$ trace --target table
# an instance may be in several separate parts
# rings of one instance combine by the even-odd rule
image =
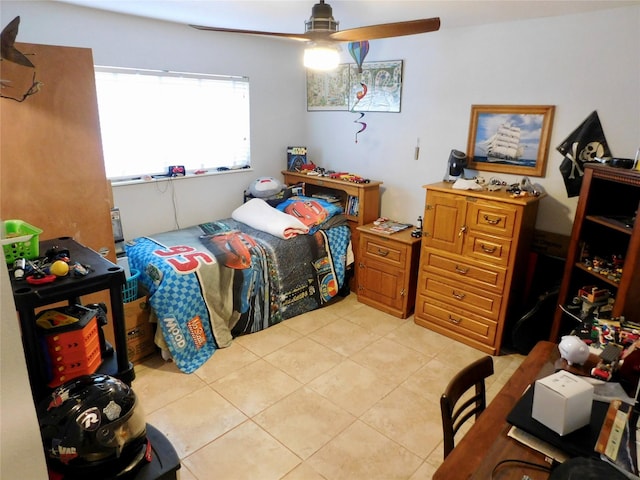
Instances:
[[[491,473],[498,461],[505,459],[517,459],[544,464],[544,455],[506,436],[511,426],[506,421],[506,417],[520,398],[527,386],[538,379],[556,372],[556,363],[560,357],[556,342],[541,341],[536,345],[482,414],[434,474],[433,480],[489,479],[520,479],[525,473],[536,480],[548,479],[548,473],[512,464],[500,468],[492,478]]]
[[[67,301],[68,305],[79,304],[81,296],[109,289],[115,343],[114,348],[115,352],[105,358],[97,372],[113,375],[130,385],[135,376],[133,366],[128,359],[123,305],[122,300],[122,287],[125,282],[125,274],[123,268],[109,261],[96,252],[67,237],[63,237],[40,242],[39,251],[43,253],[54,247],[69,250],[71,260],[91,267],[90,273],[83,277],[68,276],[59,278],[52,283],[32,285],[23,280],[10,279],[17,312],[19,317],[26,363],[33,395],[36,404],[52,390],[47,387],[48,373],[36,326],[36,308]]]

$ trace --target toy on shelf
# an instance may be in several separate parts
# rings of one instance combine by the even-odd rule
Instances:
[[[611,343],[607,354],[607,348],[600,354],[601,358],[597,365],[591,369],[590,374],[593,377],[600,380],[607,381],[611,380],[618,367],[618,360],[621,349]]]
[[[588,252],[588,246],[583,246],[582,263],[587,270],[600,274],[612,282],[619,283],[623,274],[624,257],[619,254],[614,254],[609,257],[609,259],[598,255],[590,256]]]
[[[572,333],[585,344],[590,346],[591,354],[597,353],[596,360],[589,359],[588,375],[603,381],[609,381],[613,380],[623,382],[627,386],[631,386],[634,392],[640,376],[640,323],[627,320],[624,316],[613,318],[604,318],[592,317],[587,319]],[[578,355],[573,351],[578,348],[566,339],[570,336],[564,336],[559,347],[562,358],[566,360],[569,365],[576,363],[580,365],[571,355]]]

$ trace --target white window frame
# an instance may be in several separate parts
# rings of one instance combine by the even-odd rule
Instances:
[[[202,74],[95,66],[99,110],[105,167],[108,178],[115,182],[168,176],[170,166],[184,166],[187,174],[217,172],[251,167],[249,83],[249,77]]]

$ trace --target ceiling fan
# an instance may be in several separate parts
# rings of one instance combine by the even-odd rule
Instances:
[[[202,30],[281,37],[302,41],[312,42],[317,47],[328,49],[332,43],[343,42],[358,42],[376,39],[396,37],[437,31],[440,27],[440,21],[438,17],[360,27],[339,31],[338,27],[339,23],[333,18],[332,7],[323,0],[313,6],[311,17],[305,23],[305,32],[301,34],[260,31],[195,25],[190,26]]]

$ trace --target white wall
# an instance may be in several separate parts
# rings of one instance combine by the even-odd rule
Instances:
[[[466,28],[446,29],[446,17],[439,32],[394,39],[372,41],[367,61],[403,59],[405,65],[401,114],[367,113],[367,128],[354,143],[356,115],[348,112],[306,112],[305,74],[301,64],[301,45],[285,40],[197,31],[185,26],[101,12],[55,2],[1,2],[3,24],[20,13],[22,19],[18,41],[91,47],[96,64],[246,75],[251,78],[253,171],[173,182],[114,188],[115,203],[122,209],[124,231],[127,238],[174,228],[174,203],[179,227],[226,216],[241,202],[243,188],[260,175],[278,176],[285,165],[285,147],[292,144],[308,145],[311,159],[320,166],[349,171],[384,182],[381,214],[411,223],[422,213],[424,201],[422,185],[442,180],[451,148],[466,150],[471,104],[557,105],[545,178],[532,178],[550,194],[542,200],[537,228],[569,234],[577,200],[568,198],[558,170],[562,157],[554,148],[594,110],[598,111],[610,148],[616,157],[633,157],[640,144],[640,5],[592,13]],[[413,160],[417,137],[421,146],[420,159]],[[352,61],[345,47],[342,61]],[[521,177],[500,176],[510,183]]]
[[[9,274],[5,261],[0,261],[0,339],[0,425],[0,479],[31,479],[35,480],[48,478],[35,408],[32,397],[20,334],[20,330],[9,280]]]

